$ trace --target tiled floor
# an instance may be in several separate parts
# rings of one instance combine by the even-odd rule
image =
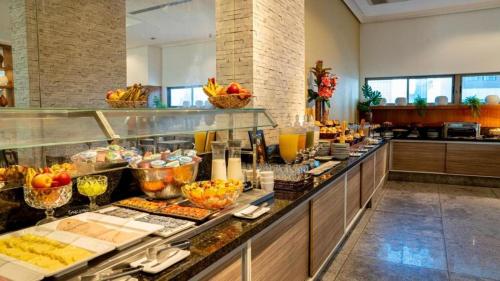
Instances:
[[[383,191],[383,195],[379,201],[373,204],[373,209],[368,209],[335,259],[322,277],[323,281],[418,281],[446,280],[455,281],[483,281],[500,280],[500,190],[496,189],[410,182],[388,182]]]

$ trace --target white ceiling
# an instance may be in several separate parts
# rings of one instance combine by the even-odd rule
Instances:
[[[149,45],[166,45],[192,41],[198,41],[207,40],[215,36],[215,0],[126,0],[127,20],[127,48],[130,48]],[[147,11],[137,14],[129,14],[132,12],[157,6],[171,3],[180,3],[177,5],[173,5],[151,11]],[[154,36],[155,40],[151,39]]]
[[[351,10],[362,23],[376,22],[393,20],[428,16],[445,14],[465,12],[484,9],[496,8],[500,7],[500,0],[343,0]]]

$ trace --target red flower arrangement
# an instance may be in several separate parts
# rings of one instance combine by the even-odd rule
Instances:
[[[336,88],[337,84],[338,77],[330,73],[331,68],[323,68],[323,61],[320,60],[316,62],[315,67],[311,68],[311,72],[314,76],[314,81],[315,85],[308,89],[308,102],[315,101],[324,101],[330,108],[330,99],[333,95]],[[317,90],[316,92],[314,86],[316,86]]]

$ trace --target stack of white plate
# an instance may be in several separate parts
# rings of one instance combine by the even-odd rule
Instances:
[[[328,140],[320,140],[318,146],[316,155],[319,156],[326,156],[330,154],[330,146],[331,142]]]
[[[335,158],[333,159],[342,160],[349,158],[350,151],[349,150],[349,144],[345,143],[347,144],[334,143],[332,148],[332,156]]]

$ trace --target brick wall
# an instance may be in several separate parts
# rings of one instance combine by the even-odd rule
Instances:
[[[19,15],[19,19],[14,23],[13,39],[25,44],[14,44],[14,50],[16,97],[17,105],[37,107],[105,107],[104,96],[107,90],[126,86],[126,59],[125,0],[90,1],[78,0],[19,0],[13,7],[13,11]],[[27,42],[22,42],[22,37],[26,37],[28,32]],[[38,49],[35,43],[38,37]]]
[[[237,0],[231,1],[217,0],[216,4],[217,32],[217,77],[221,83],[226,84],[232,81],[239,81],[244,86],[252,90],[256,97],[251,104],[252,107],[262,107],[267,109],[278,124],[282,126],[293,121],[296,114],[303,115],[305,106],[305,81],[303,76],[305,64],[304,0]],[[266,140],[268,144],[277,143],[277,130],[268,130],[266,134]],[[221,13],[227,17],[220,17]]]
[[[11,26],[13,59],[15,95],[15,105],[19,107],[40,106],[39,78],[38,67],[38,44],[36,24],[36,0],[10,0],[9,7]]]
[[[254,70],[253,89],[256,96],[253,106],[266,108],[281,127],[293,121],[296,114],[303,115],[305,108],[305,85],[304,74],[305,59],[304,0],[254,0],[253,9],[254,50],[253,55]],[[277,130],[267,132],[268,143],[277,143]]]

